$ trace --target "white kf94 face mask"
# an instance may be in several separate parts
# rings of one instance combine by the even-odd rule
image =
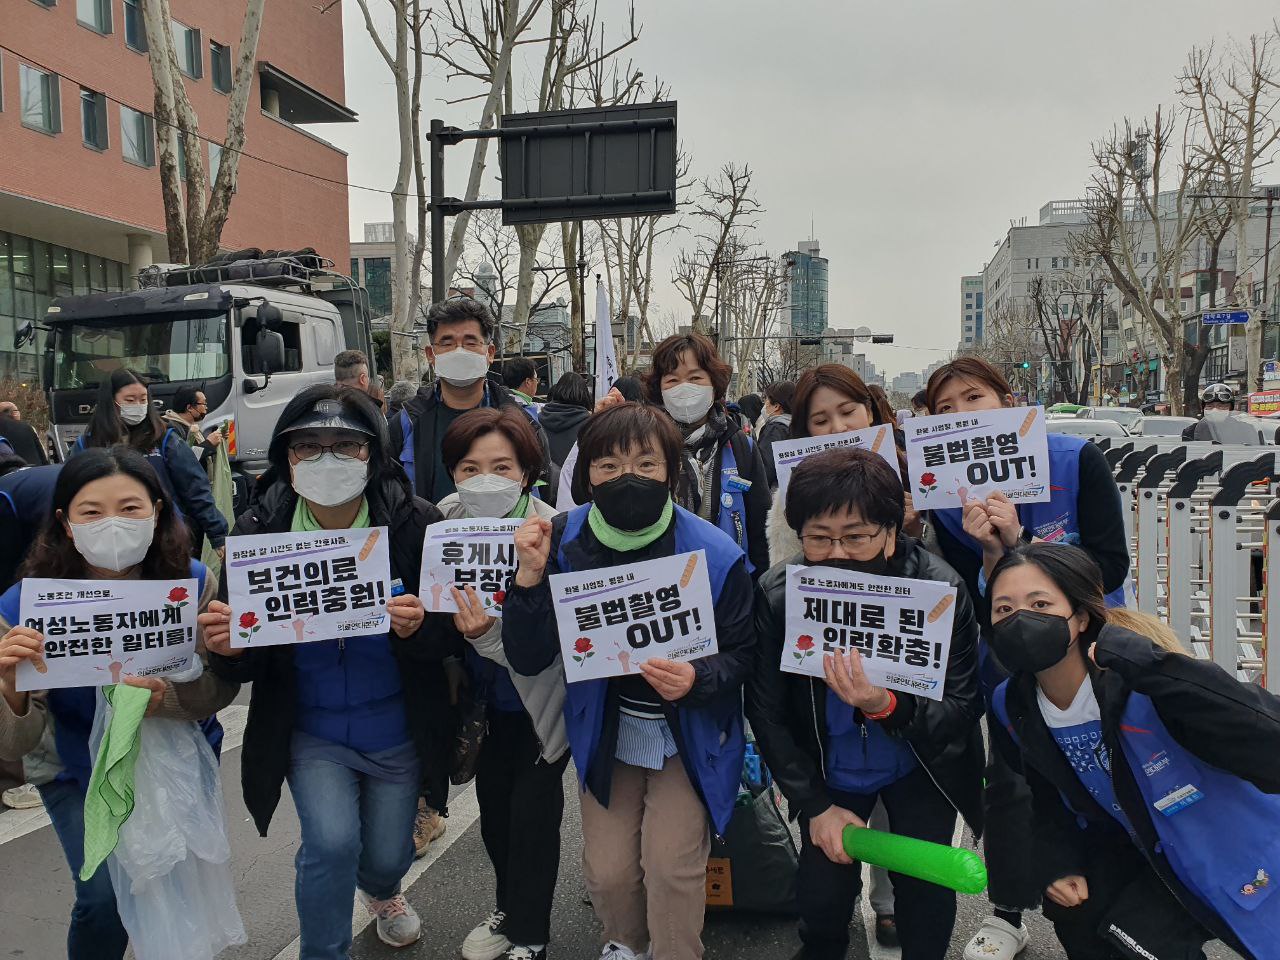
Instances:
[[[147,417],[149,405],[145,403],[140,404],[118,404],[121,418],[127,425],[132,426],[139,424]]]
[[[339,459],[330,451],[325,451],[315,461],[301,461],[293,465],[292,485],[297,493],[308,501],[323,507],[332,507],[350,502],[363,493],[367,483],[368,462],[357,459]]]
[[[711,408],[715,396],[712,386],[683,383],[662,391],[663,404],[668,413],[678,422],[686,425],[695,423],[705,416]]]
[[[84,523],[69,523],[74,544],[88,565],[101,569],[122,572],[142,562],[153,540],[156,519],[154,511],[150,517],[140,519],[110,516]]]
[[[462,347],[457,347],[447,352],[435,354],[433,365],[437,375],[452,386],[461,387],[471,386],[485,376],[489,366],[488,357],[484,354],[475,352]]]
[[[466,479],[456,485],[459,498],[471,517],[483,517],[502,518],[507,516],[522,496],[522,486],[518,481],[494,474],[480,474]]]

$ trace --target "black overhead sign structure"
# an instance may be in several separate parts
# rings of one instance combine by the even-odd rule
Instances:
[[[504,225],[512,225],[667,214],[676,210],[676,102],[503,115],[499,128],[466,132],[431,121],[431,165],[432,300],[437,303],[446,297],[443,269],[446,240],[444,236],[445,217],[473,209],[502,209]],[[443,197],[443,148],[467,139],[499,138],[502,200],[464,201]],[[584,271],[579,263],[580,282]]]

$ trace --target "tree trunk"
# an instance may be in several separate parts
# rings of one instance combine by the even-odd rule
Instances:
[[[144,27],[148,40],[148,56],[154,88],[154,111],[162,198],[165,217],[169,262],[184,264],[191,262],[183,185],[178,162],[178,135],[176,101],[173,75],[170,69],[167,51],[172,44],[166,0],[144,0],[142,7]]]
[[[516,227],[519,243],[519,268],[516,291],[516,300],[511,321],[512,332],[507,341],[507,353],[519,353],[523,348],[523,343],[531,313],[533,282],[533,270],[538,250],[545,228],[544,224]],[[498,324],[501,330],[501,317]]]
[[[578,246],[582,238],[583,225],[580,220],[573,223],[562,224],[562,246],[565,265],[569,278],[570,296],[571,352],[570,356],[573,369],[578,372],[585,372],[585,307],[577,264]]]

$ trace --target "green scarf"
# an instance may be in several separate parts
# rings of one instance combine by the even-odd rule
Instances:
[[[506,518],[515,518],[522,519],[527,517],[530,498],[528,493],[522,495],[510,512],[508,513]]]
[[[597,539],[608,548],[622,552],[633,551],[647,546],[660,537],[670,524],[674,511],[673,501],[668,497],[659,519],[652,525],[637,531],[621,531],[609,525],[595,504],[591,506],[588,516],[588,521]]]
[[[104,733],[92,771],[84,803],[84,837],[82,866],[79,876],[82,881],[88,881],[118,844],[120,830],[134,810],[135,798],[134,771],[140,748],[140,725],[150,701],[150,691],[145,688],[120,684],[103,687],[103,695],[112,708],[111,719]]]
[[[324,529],[317,521],[304,498],[298,497],[291,525],[291,532],[316,532]],[[352,524],[352,528],[368,528],[370,524],[370,515],[367,499],[362,499],[360,510]]]

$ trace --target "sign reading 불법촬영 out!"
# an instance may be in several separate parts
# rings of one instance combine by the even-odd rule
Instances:
[[[937,700],[942,699],[957,593],[954,586],[941,582],[868,575],[830,567],[788,565],[785,600],[785,634],[780,667],[783,672],[822,677],[824,654],[859,652],[864,673],[872,684]]]
[[[420,598],[428,612],[458,612],[452,593],[454,586],[464,592],[467,586],[473,587],[489,616],[501,617],[503,603],[514,578],[516,563],[514,532],[524,522],[520,519],[464,519],[442,521],[428,526],[424,540],[421,570]]]
[[[649,659],[690,661],[718,653],[714,608],[704,550],[669,557],[577,573],[551,575],[549,579],[567,681],[572,682],[638,673],[638,664]]]
[[[1051,499],[1047,434],[1043,407],[1031,406],[912,418],[904,426],[912,498],[916,510],[959,508],[969,499],[987,497],[998,491],[1015,503],[1047,502]]]
[[[845,448],[864,449],[881,456],[896,472],[898,468],[897,453],[892,427],[888,425],[879,425],[859,430],[822,436],[816,436],[775,442],[771,448],[777,469],[778,489],[784,500],[791,473],[804,459],[817,453],[834,448]]]
[[[26,578],[22,583],[19,619],[22,625],[44,634],[42,659],[21,661],[16,670],[17,691],[101,685],[117,683],[124,676],[158,676],[188,669],[195,649],[199,583],[193,578],[170,581],[138,580],[73,580]]]
[[[391,595],[387,526],[355,529],[269,534],[227,538],[225,572],[232,615],[230,644],[235,649],[384,634],[391,625],[386,603]]]

